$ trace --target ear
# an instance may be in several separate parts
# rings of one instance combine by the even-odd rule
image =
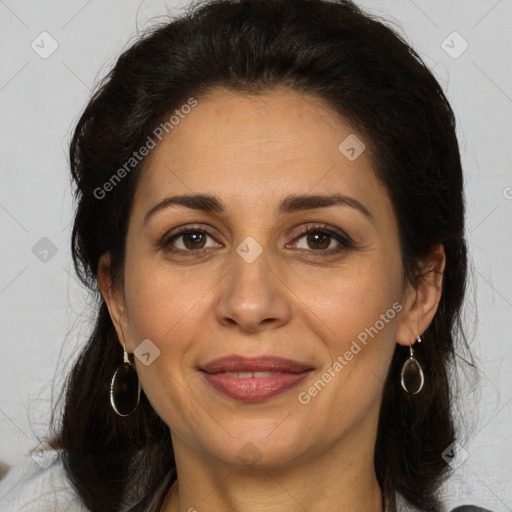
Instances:
[[[409,346],[413,344],[418,335],[423,334],[430,324],[437,310],[442,293],[443,274],[445,269],[446,257],[443,244],[436,245],[427,258],[419,262],[420,266],[420,273],[415,284],[408,284],[404,294],[403,304],[404,308],[399,323],[397,333],[397,341],[400,345]]]
[[[116,330],[121,347],[123,347],[123,342],[126,343],[126,349],[128,353],[133,352],[129,346],[129,341],[125,336],[128,331],[128,326],[125,302],[123,293],[116,285],[113,280],[111,268],[111,260],[110,253],[105,253],[99,258],[98,271],[98,283],[102,297],[106,304],[112,321]]]

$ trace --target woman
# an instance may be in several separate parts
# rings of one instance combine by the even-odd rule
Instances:
[[[78,275],[100,298],[95,328],[69,378],[64,415],[53,445],[60,449],[67,477],[86,509],[106,511],[326,511],[444,510],[436,491],[447,474],[455,439],[449,383],[466,275],[462,173],[452,110],[436,80],[411,48],[397,34],[350,3],[318,0],[219,1],[197,6],[188,15],[153,30],[126,51],[88,104],[74,132],[70,153],[78,205],[73,230],[73,255]]]

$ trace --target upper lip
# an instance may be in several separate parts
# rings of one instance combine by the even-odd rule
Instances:
[[[312,369],[311,366],[297,361],[275,356],[263,356],[249,357],[238,355],[231,355],[212,360],[199,368],[208,373],[233,372],[247,372],[270,371],[279,372],[300,373]]]

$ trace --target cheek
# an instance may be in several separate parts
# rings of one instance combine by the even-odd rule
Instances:
[[[194,362],[194,341],[202,331],[206,311],[212,311],[212,292],[215,287],[215,280],[202,277],[190,270],[174,272],[163,266],[152,266],[150,262],[142,262],[137,265],[127,263],[126,272],[126,300],[129,316],[131,340],[135,349],[142,340],[149,339],[157,348],[159,352],[158,357],[148,366],[135,359],[138,376],[145,394],[157,413],[166,423],[179,431],[187,431],[200,422],[202,401],[197,397],[190,399],[194,392],[187,380],[190,376],[185,369],[190,368]]]
[[[305,400],[311,400],[318,411],[327,410],[337,413],[330,418],[339,428],[344,428],[347,420],[347,411],[351,411],[351,417],[361,419],[379,400],[396,342],[395,338],[399,314],[402,308],[400,301],[401,296],[400,261],[374,261],[370,264],[340,269],[325,280],[302,276],[295,284],[298,296],[305,299],[301,312],[309,330],[314,332],[322,343],[318,343],[318,351],[323,353],[324,366],[319,373],[313,389],[300,389],[307,394],[301,396]]]
[[[397,307],[393,308],[393,304],[401,300],[400,265],[369,259],[364,264],[340,267],[327,274],[313,273],[297,276],[289,285],[299,299],[298,304],[311,326],[316,325],[316,329],[325,335],[321,337],[329,341],[330,348],[342,350],[347,342],[357,338],[360,333],[364,333],[377,324],[378,331],[385,335],[391,335],[396,323]]]
[[[216,284],[215,273],[202,274],[191,268],[185,268],[173,271],[165,263],[156,265],[154,261],[141,258],[137,259],[133,258],[132,262],[127,261],[126,272],[126,301],[130,319],[130,326],[135,345],[146,338],[151,339],[162,351],[170,348],[167,344],[172,343],[173,350],[178,349],[191,334],[190,329],[199,325],[198,318],[206,305],[211,301],[211,296]]]
[[[310,328],[314,329],[323,343],[323,347],[318,349],[324,353],[324,365],[318,373],[317,378],[312,388],[301,390],[306,393],[305,400],[311,399],[317,411],[331,411],[330,420],[340,431],[361,420],[379,403],[384,384],[396,343],[395,338],[398,316],[402,305],[393,299],[398,295],[374,289],[373,285],[363,286],[360,280],[357,283],[345,283],[337,289],[339,298],[334,306],[326,299],[318,296],[314,314],[310,314]]]

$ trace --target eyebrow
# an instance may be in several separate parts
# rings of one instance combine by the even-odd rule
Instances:
[[[351,207],[359,211],[373,221],[373,217],[367,208],[360,202],[354,198],[339,194],[328,194],[324,195],[312,194],[304,194],[302,195],[291,195],[286,197],[280,204],[278,208],[278,214],[282,215],[298,211],[329,207],[342,205]],[[166,198],[151,208],[146,214],[144,220],[145,225],[148,222],[149,218],[159,211],[176,205],[207,212],[223,213],[226,209],[222,201],[218,198],[214,196],[202,194],[192,194],[175,196]]]

